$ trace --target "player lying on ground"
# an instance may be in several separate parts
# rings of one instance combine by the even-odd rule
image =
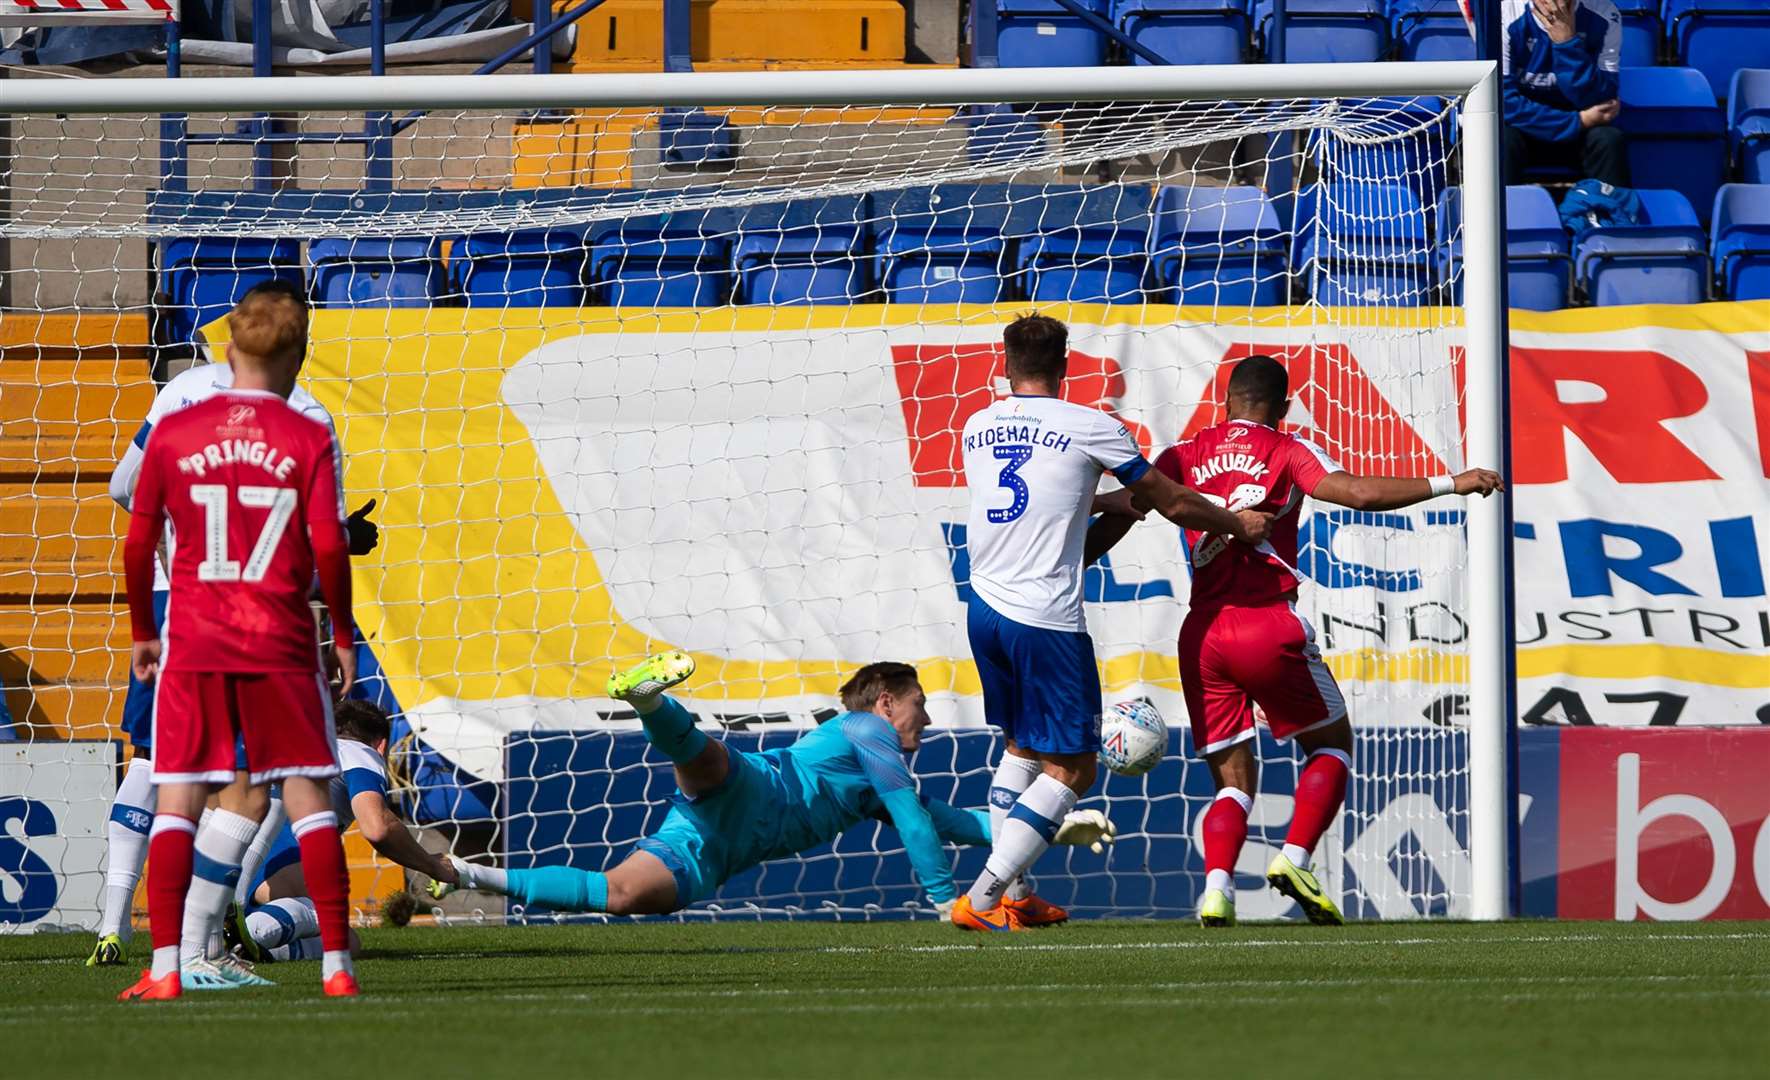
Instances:
[[[915,668],[903,663],[879,662],[862,667],[839,691],[845,711],[783,749],[752,753],[732,750],[698,730],[689,711],[663,693],[692,675],[694,662],[682,652],[659,654],[609,679],[608,694],[635,707],[651,744],[673,762],[680,796],[655,834],[639,841],[634,852],[607,874],[561,866],[503,870],[452,859],[463,888],[509,895],[530,907],[626,915],[670,913],[711,897],[725,881],[766,861],[787,857],[829,842],[850,827],[870,819],[890,822],[900,835],[917,878],[937,910],[949,913],[955,898],[950,862],[941,840],[978,846],[989,842],[988,816],[920,798],[904,756],[917,748],[929,720]],[[1114,837],[1110,823],[1097,810],[1071,814],[1057,840],[1100,848]],[[439,899],[454,889],[437,884],[430,891]]]
[[[1056,319],[1034,314],[1015,319],[1003,332],[1006,373],[1012,395],[970,416],[963,427],[963,461],[971,497],[967,532],[971,589],[966,630],[981,680],[987,721],[1005,734],[1005,751],[992,780],[990,795],[993,843],[986,867],[953,911],[953,925],[972,931],[1018,930],[1018,910],[1002,901],[1016,895],[1018,881],[1052,843],[1059,825],[1095,780],[1103,704],[1097,665],[1082,606],[1090,512],[1101,503],[1096,490],[1105,472],[1175,523],[1257,542],[1264,537],[1267,514],[1228,511],[1152,469],[1127,426],[1106,412],[1060,399],[1068,365],[1067,328]]]
[[[126,695],[122,727],[134,750],[118,784],[108,824],[106,884],[98,936],[87,966],[121,965],[132,930],[130,914],[148,847],[148,832],[153,815],[151,774],[153,691],[131,675]],[[112,474],[108,493],[126,510],[131,509],[144,450],[153,428],[171,413],[229,390],[235,380],[231,361],[196,365],[169,380],[157,395],[145,419]],[[279,798],[272,797],[263,824],[246,856],[242,890],[286,820]],[[379,537],[375,524],[366,517],[375,504],[372,499],[347,519],[351,555],[363,555],[373,550]],[[284,281],[269,281],[254,287],[242,299],[242,304],[274,297],[305,307],[300,291]],[[287,399],[293,409],[331,426],[330,414],[308,391],[296,386]],[[162,561],[154,560],[153,606],[156,625],[163,623],[169,584]],[[191,907],[186,914],[201,924],[204,914]]]
[[[444,859],[423,849],[389,804],[385,758],[391,726],[386,712],[373,703],[352,699],[337,704],[334,713],[341,773],[329,782],[329,798],[341,832],[354,823],[378,854],[401,866],[453,885],[457,880],[453,867]],[[284,828],[276,839],[263,866],[263,880],[254,883],[251,899],[259,907],[248,912],[243,906],[232,907],[227,924],[227,944],[251,962],[319,958],[321,950],[317,909],[309,896],[300,861],[300,848],[291,828]],[[358,950],[354,932],[350,940],[353,954]]]
[[[1313,628],[1296,609],[1298,517],[1303,497],[1367,511],[1400,509],[1442,495],[1488,495],[1504,487],[1497,473],[1481,468],[1426,480],[1357,475],[1344,471],[1311,443],[1277,429],[1291,407],[1287,371],[1272,357],[1255,355],[1238,362],[1227,385],[1227,420],[1160,454],[1154,468],[1233,509],[1268,509],[1276,515],[1267,541],[1254,547],[1190,528],[1184,537],[1192,568],[1192,594],[1177,646],[1194,747],[1210,767],[1217,793],[1202,826],[1207,880],[1198,915],[1204,926],[1234,925],[1234,870],[1247,834],[1247,820],[1257,791],[1256,706],[1276,739],[1295,740],[1307,756],[1296,786],[1293,814],[1283,850],[1267,866],[1268,883],[1296,902],[1312,923],[1339,925],[1343,916],[1309,869],[1313,850],[1342,807],[1352,764],[1353,736],[1343,697],[1316,644]],[[1121,535],[1128,518],[1106,526]]]
[[[229,989],[265,982],[242,965],[205,959],[212,923],[192,933],[181,925],[187,904],[219,916],[234,890],[241,860],[264,812],[267,785],[280,779],[319,914],[324,945],[322,980],[328,996],[357,994],[348,947],[347,880],[339,832],[324,782],[339,773],[330,713],[331,697],[317,658],[309,596],[316,575],[332,616],[335,648],[345,691],[355,675],[349,557],[334,435],[330,428],[288,405],[307,346],[307,311],[296,297],[262,294],[242,300],[228,317],[233,388],[164,417],[146,443],[124,556],[133,637],[132,666],[140,682],[155,684],[153,779],[158,805],[150,832],[149,909],[154,961],[122,1000],[176,999],[185,989]],[[152,598],[154,558],[168,519],[185,542],[175,545],[164,630],[155,621]],[[220,805],[199,832],[198,820],[208,796],[219,789]],[[236,776],[236,744],[243,743],[250,772]]]

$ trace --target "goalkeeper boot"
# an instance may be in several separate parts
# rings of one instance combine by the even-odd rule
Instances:
[[[1064,908],[1048,902],[1029,892],[1025,897],[1018,899],[1003,898],[1002,904],[1022,928],[1041,928],[1059,925],[1068,921],[1070,915]]]
[[[138,981],[118,995],[118,1001],[147,1001],[176,999],[182,995],[182,987],[180,973],[174,970],[156,981],[152,976],[150,970],[144,968]]]
[[[240,966],[206,959],[185,961],[179,971],[182,988],[193,991],[215,991],[244,989],[249,987],[275,985]]]
[[[1236,924],[1234,901],[1220,889],[1209,889],[1201,899],[1197,915],[1202,927],[1232,927]]]
[[[629,702],[654,696],[679,684],[694,674],[695,666],[693,659],[687,654],[679,651],[668,651],[651,656],[637,665],[610,677],[606,688],[609,697]]]
[[[124,962],[124,946],[119,934],[107,934],[98,938],[92,953],[86,961],[87,967],[108,966],[121,966]]]
[[[1327,895],[1313,874],[1295,865],[1281,853],[1274,857],[1267,869],[1267,881],[1274,888],[1297,903],[1312,924],[1337,926],[1344,925],[1344,917],[1335,904]]]
[[[953,925],[963,930],[993,933],[1018,931],[1023,928],[1006,902],[986,911],[978,911],[972,905],[968,897],[961,895],[955,904],[950,916]]]
[[[252,964],[264,963],[269,959],[268,952],[255,941],[248,927],[245,910],[240,904],[230,902],[223,923],[225,949],[228,954],[235,955]]]

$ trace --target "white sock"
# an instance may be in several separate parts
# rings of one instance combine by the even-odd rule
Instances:
[[[285,946],[280,946],[270,950],[270,956],[273,961],[312,960],[321,958],[323,951],[320,939],[316,936],[297,940]]]
[[[467,863],[463,861],[454,864],[462,876],[461,887],[470,890],[505,895],[508,891],[507,872],[503,869],[487,865]]]
[[[1308,870],[1310,866],[1310,852],[1298,845],[1286,843],[1283,847],[1283,854],[1298,870]]]
[[[351,956],[348,950],[322,951],[322,980],[330,979],[338,971],[354,974]]]
[[[663,697],[662,691],[652,694],[627,698],[626,703],[632,707],[638,715],[643,716],[653,713],[661,706]]]
[[[984,871],[968,893],[971,904],[976,910],[990,910],[998,905],[1009,884],[1028,869],[1049,846],[1062,820],[1075,806],[1078,796],[1066,785],[1051,776],[1042,774],[1031,783],[1010,812],[1000,834],[995,837]]]
[[[287,821],[286,809],[281,798],[274,795],[270,800],[267,812],[242,860],[241,873],[234,895],[234,903],[246,905],[253,880]]]
[[[247,916],[247,929],[256,943],[263,948],[272,949],[309,937],[317,936],[319,932],[317,912],[313,902],[308,897],[290,897],[271,901],[255,910]]]
[[[133,930],[131,916],[135,892],[140,880],[149,845],[149,831],[153,820],[155,799],[151,782],[151,761],[137,757],[128,762],[116,794],[107,828],[107,865],[103,909],[98,932],[100,936],[115,934],[127,943]]]
[[[192,879],[186,898],[181,946],[181,962],[187,962],[208,956],[212,933],[218,930],[227,906],[233,895],[241,860],[258,826],[254,820],[225,810],[204,813],[196,835]]]
[[[1015,756],[1004,751],[993,776],[988,799],[992,838],[1000,835],[1012,807],[1021,795],[1042,772],[1038,760]],[[1009,900],[1024,899],[1030,892],[1023,875],[1016,877],[1007,887],[1005,894]]]
[[[1233,876],[1227,871],[1219,868],[1208,871],[1206,882],[1206,890],[1219,890],[1229,899],[1233,901],[1235,897],[1235,888]]]

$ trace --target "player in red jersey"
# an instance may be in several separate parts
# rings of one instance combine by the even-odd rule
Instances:
[[[150,833],[149,906],[154,965],[120,998],[139,1001],[177,997],[186,989],[226,989],[266,983],[241,966],[205,960],[206,931],[194,937],[182,924],[186,903],[221,910],[266,805],[268,784],[279,780],[321,926],[324,991],[336,997],[357,994],[348,948],[346,870],[326,782],[339,771],[327,686],[319,664],[309,594],[316,574],[332,616],[335,649],[346,690],[354,674],[349,565],[336,443],[329,427],[287,405],[306,350],[307,312],[299,297],[281,289],[259,289],[242,299],[229,316],[232,388],[167,416],[153,430],[145,449],[124,556],[138,680],[155,683],[154,764],[157,810]],[[153,558],[167,521],[174,532],[170,598],[162,636],[152,612]],[[220,808],[198,834],[197,824],[209,792],[220,789]],[[236,774],[236,740],[243,741],[248,771]]]
[[[1206,759],[1218,792],[1202,823],[1207,880],[1198,915],[1206,926],[1234,925],[1234,867],[1246,838],[1248,817],[1258,785],[1258,763],[1253,747],[1256,706],[1275,738],[1296,741],[1308,756],[1296,787],[1293,815],[1283,851],[1268,866],[1267,882],[1295,901],[1314,924],[1341,924],[1343,916],[1309,869],[1312,851],[1343,803],[1352,763],[1353,737],[1343,697],[1317,646],[1313,629],[1295,607],[1300,576],[1296,568],[1299,507],[1304,496],[1360,510],[1391,510],[1450,494],[1486,496],[1504,487],[1498,474],[1482,468],[1430,479],[1365,476],[1345,472],[1315,446],[1277,428],[1290,409],[1288,374],[1275,359],[1258,354],[1238,362],[1227,385],[1227,419],[1158,456],[1153,467],[1233,511],[1253,508],[1274,514],[1268,538],[1258,546],[1188,530],[1185,537],[1192,567],[1191,603],[1178,640],[1179,663],[1196,752]]]

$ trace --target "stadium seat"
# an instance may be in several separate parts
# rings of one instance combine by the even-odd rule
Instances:
[[[1285,243],[1275,210],[1262,191],[1254,187],[1193,187],[1163,186],[1157,197],[1150,255],[1152,277],[1159,299],[1168,303],[1229,308],[1279,305],[1288,299]]]
[[[732,249],[729,231],[704,213],[680,212],[672,214],[637,217],[606,224],[591,231],[589,281],[594,301],[611,306],[648,308],[705,307],[726,303],[731,294]]]
[[[581,306],[585,299],[583,282],[587,248],[582,234],[572,229],[524,230],[506,234],[479,234],[468,236],[456,246],[450,264],[455,287],[468,307],[520,307]]]
[[[1674,62],[1700,70],[1718,94],[1728,92],[1734,72],[1742,68],[1763,66],[1770,55],[1770,0],[1666,0],[1664,14]]]
[[[1664,33],[1660,0],[1618,0],[1616,5],[1622,24],[1620,63],[1622,67],[1650,67],[1658,64]]]
[[[1390,7],[1392,34],[1398,46],[1399,59],[1407,61],[1473,60],[1477,58],[1474,40],[1457,0],[1396,0]]]
[[[1113,6],[1113,21],[1130,38],[1172,63],[1189,65],[1241,63],[1248,49],[1250,28],[1247,10],[1242,0],[1116,0]],[[1148,64],[1147,60],[1134,55],[1133,63]]]
[[[1621,71],[1619,93],[1622,109],[1616,125],[1627,135],[1627,152],[1633,187],[1640,189],[1672,189],[1683,193],[1692,206],[1710,206],[1726,172],[1728,151],[1723,115],[1703,74],[1690,68],[1634,68]]]
[[[1011,199],[1009,185],[942,185],[875,194],[874,200],[876,279],[892,303],[992,303],[1006,298],[1002,269],[1007,247],[1003,235]]]
[[[1005,234],[1018,239],[1015,266],[1022,279],[1023,294],[1030,300],[1114,303],[1141,303],[1147,271],[1151,205],[1149,188],[1112,185],[1049,186],[1014,196]]]
[[[1104,32],[1075,15],[1054,0],[995,0],[997,11],[997,63],[1003,67],[1102,66],[1106,61],[1108,38]],[[1109,10],[1109,0],[1083,0],[1084,6],[1105,18]]]
[[[1545,189],[1532,185],[1519,185],[1506,188],[1506,263],[1508,306],[1517,309],[1551,311],[1566,308],[1570,293],[1571,265],[1569,238],[1560,221],[1554,201]],[[1447,188],[1438,203],[1436,256],[1441,284],[1447,287],[1449,303],[1463,303],[1462,254],[1462,188]]]
[[[160,246],[159,290],[170,299],[165,315],[168,340],[178,342],[200,342],[202,328],[222,317],[251,287],[279,277],[301,286],[300,242],[292,239],[265,239],[246,237],[211,237],[167,240]]]
[[[1738,164],[1740,177],[1745,183],[1759,184],[1770,183],[1770,68],[1742,69],[1735,74],[1728,101],[1729,118],[1728,124],[1735,160]]]
[[[1430,262],[1426,214],[1412,188],[1399,184],[1357,183],[1327,183],[1310,186],[1298,195],[1292,264],[1318,302],[1332,306],[1416,306],[1431,302],[1437,285]]]
[[[310,288],[315,307],[429,307],[447,295],[441,243],[437,238],[360,238],[313,240],[309,245]]]
[[[1601,306],[1647,303],[1683,304],[1701,302],[1706,298],[1710,264],[1706,238],[1690,202],[1676,190],[1638,190],[1642,205],[1642,222],[1629,226],[1603,226],[1586,233],[1574,243],[1575,276],[1593,304]]]
[[[1435,97],[1389,97],[1365,99],[1350,99],[1342,103],[1343,110],[1355,110],[1366,117],[1381,116],[1380,124],[1367,126],[1368,133],[1386,136],[1358,146],[1339,141],[1330,153],[1324,154],[1324,178],[1333,181],[1405,184],[1413,190],[1421,206],[1434,206],[1446,182],[1446,163],[1456,136],[1456,126],[1442,99]]]
[[[1383,58],[1388,48],[1388,23],[1383,0],[1288,0],[1283,59],[1288,63],[1339,62],[1374,62]],[[1257,0],[1253,8],[1254,20],[1265,56],[1273,56],[1272,37],[1273,0]]]
[[[739,215],[732,267],[736,284],[735,302],[745,304],[803,304],[859,302],[867,291],[866,266],[860,254],[867,211],[863,195],[837,198],[769,204],[744,209]]]
[[[1722,296],[1734,300],[1770,300],[1770,185],[1728,184],[1718,192],[1714,206],[1711,231],[1714,267]]]

